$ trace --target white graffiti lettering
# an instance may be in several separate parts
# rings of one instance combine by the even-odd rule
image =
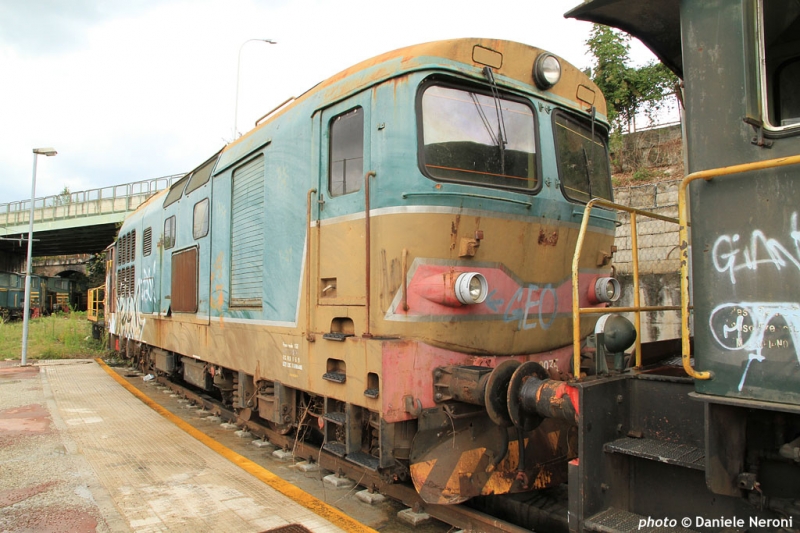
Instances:
[[[136,280],[136,292],[138,293],[141,304],[146,304],[155,301],[154,280],[149,268],[145,268],[142,273],[142,277]]]
[[[139,312],[138,297],[118,297],[116,301],[117,313],[116,311],[117,318],[115,330],[118,335],[125,338],[141,341],[143,331],[145,324],[145,319]]]
[[[732,284],[736,284],[736,272],[744,270],[756,271],[761,264],[771,264],[779,270],[788,266],[794,266],[800,272],[800,231],[798,231],[798,215],[796,211],[791,218],[790,236],[794,245],[794,254],[775,238],[768,238],[762,230],[754,230],[751,235],[749,244],[743,246],[740,234],[726,235],[719,236],[713,245],[712,254],[713,262],[717,271],[721,273],[728,273]]]
[[[533,284],[526,287],[519,287],[506,306],[504,318],[506,322],[519,321],[519,330],[528,330],[541,326],[544,330],[548,329],[555,319],[558,306],[558,297],[556,291],[549,284],[542,289],[537,285]],[[545,309],[553,309],[549,314]]]
[[[724,349],[734,351],[744,350],[747,355],[746,364],[738,388],[742,392],[750,366],[754,361],[763,362],[766,358],[763,353],[763,348],[788,348],[788,342],[784,340],[765,340],[766,334],[778,332],[780,327],[772,323],[774,319],[780,317],[785,323],[782,331],[790,333],[798,363],[800,363],[800,304],[793,302],[742,302],[720,304],[710,313],[709,324],[712,335],[718,344]]]

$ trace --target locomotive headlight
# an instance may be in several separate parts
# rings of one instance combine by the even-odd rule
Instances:
[[[454,287],[456,297],[460,303],[467,305],[474,304],[480,304],[486,299],[488,292],[488,284],[486,278],[480,273],[470,272],[472,273],[463,273],[458,276]]]
[[[598,278],[595,284],[595,288],[594,295],[597,302],[602,303],[607,303],[616,302],[619,298],[621,294],[621,289],[619,281],[614,278],[608,277],[601,277],[603,278]]]
[[[542,53],[537,58],[534,64],[533,71],[533,77],[536,84],[541,90],[546,90],[552,87],[559,82],[561,75],[561,66],[558,58],[551,54],[547,53]]]

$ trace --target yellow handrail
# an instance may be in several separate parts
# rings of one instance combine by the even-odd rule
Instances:
[[[779,158],[695,172],[688,175],[682,180],[679,190],[679,226],[681,261],[681,302],[682,306],[681,321],[682,343],[682,361],[684,369],[691,378],[702,380],[712,379],[713,373],[709,371],[695,371],[691,365],[689,319],[689,263],[688,212],[686,197],[689,183],[700,179],[709,180],[713,178],[753,171],[790,165],[800,163],[800,155],[787,157]]]
[[[678,310],[676,306],[640,306],[638,242],[636,219],[637,215],[643,216],[672,223],[678,224],[678,219],[618,204],[599,198],[595,198],[587,203],[578,236],[572,266],[572,296],[573,318],[573,373],[577,379],[580,374],[580,317],[584,314],[595,314],[609,312],[607,308],[581,308],[579,297],[579,260],[592,209],[597,206],[628,212],[631,216],[633,284],[634,303],[633,307],[613,308],[613,312],[635,312],[634,323],[637,333],[635,343],[636,367],[641,366],[641,312]]]

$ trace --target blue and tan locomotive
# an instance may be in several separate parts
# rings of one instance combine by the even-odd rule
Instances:
[[[566,482],[568,461],[578,455],[575,413],[564,381],[573,377],[573,255],[588,199],[612,199],[604,97],[586,75],[557,56],[531,46],[499,40],[459,39],[411,46],[370,59],[323,82],[268,117],[127,217],[119,233],[107,287],[106,318],[114,345],[149,371],[175,375],[218,396],[244,416],[258,416],[285,433],[307,425],[321,437],[323,450],[396,480],[411,478],[424,501],[434,503],[459,503],[474,496],[525,491]],[[611,276],[616,212],[599,208],[592,213],[577,275],[579,305],[604,309],[619,294],[619,285]],[[564,416],[549,418],[530,415],[508,390],[521,388],[524,382],[548,383],[547,396]],[[588,314],[580,320],[580,339],[592,333],[596,317]]]

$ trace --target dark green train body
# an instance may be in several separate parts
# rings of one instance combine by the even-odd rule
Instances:
[[[691,307],[692,350],[686,327],[683,354],[685,372],[671,378],[662,373],[657,384],[647,373],[585,389],[586,394],[620,394],[625,406],[614,407],[627,437],[606,429],[604,437],[586,435],[584,455],[575,473],[588,488],[571,506],[576,511],[574,530],[601,530],[614,518],[645,519],[645,525],[682,526],[704,531],[797,531],[800,521],[800,276],[800,4],[790,0],[674,0],[658,2],[594,0],[574,9],[568,16],[617,27],[639,38],[683,80],[685,178],[681,206],[688,215],[687,239],[680,243],[686,283],[692,294],[684,309]],[[583,425],[600,423],[590,408],[584,414]],[[603,485],[614,489],[596,490],[589,485]]]
[[[31,275],[31,298],[30,307],[32,316],[48,315],[56,311],[68,312],[72,308],[79,308],[81,295],[85,290],[78,281],[66,278]],[[25,286],[25,274],[9,272],[0,272],[0,311],[4,320],[23,318],[24,310]]]

